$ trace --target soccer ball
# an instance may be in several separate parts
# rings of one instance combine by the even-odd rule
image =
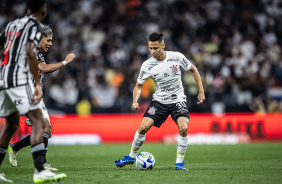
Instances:
[[[155,161],[154,157],[151,153],[147,152],[142,152],[138,154],[135,159],[135,162],[137,169],[142,170],[150,170],[154,167]]]

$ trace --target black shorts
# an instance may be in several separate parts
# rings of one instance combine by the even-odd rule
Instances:
[[[186,101],[170,104],[162,104],[156,101],[152,101],[150,105],[144,114],[143,118],[144,117],[148,117],[154,120],[154,126],[155,126],[159,128],[165,121],[169,115],[170,114],[172,118],[176,123],[179,116],[180,117],[187,117],[189,120],[189,112],[187,107],[187,103]]]

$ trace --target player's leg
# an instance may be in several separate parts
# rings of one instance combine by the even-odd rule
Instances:
[[[48,164],[46,159],[46,155],[48,148],[48,140],[51,136],[52,135],[51,132],[51,125],[49,116],[47,108],[46,108],[43,100],[41,100],[40,103],[43,116],[45,123],[45,127],[43,131],[44,131],[43,134],[43,139],[45,147],[45,153],[44,168],[50,170],[56,171],[57,170],[56,168],[52,168],[50,164]]]
[[[1,165],[7,151],[7,148],[10,140],[15,131],[18,129],[19,122],[19,118],[20,116],[18,112],[16,112],[6,117],[6,123],[4,128],[1,134],[0,141],[0,163]],[[13,182],[10,180],[6,179],[4,174],[0,174],[0,182]]]
[[[187,131],[188,129],[188,125],[189,119],[186,117],[179,117],[177,120],[178,130],[179,128],[179,133],[177,141],[177,157],[175,167],[176,170],[189,170],[184,167],[184,162],[183,162],[187,147],[188,141],[188,135]]]
[[[4,128],[2,131],[0,138],[0,165],[1,165],[5,156],[7,152],[7,148],[10,140],[15,131],[18,129],[19,122],[19,118],[20,116],[18,111],[13,102],[7,93],[7,90],[0,90],[0,115],[6,119],[6,123]],[[12,182],[12,181],[5,178],[5,174],[1,173],[0,174],[0,182]]]
[[[139,128],[135,134],[131,149],[129,156],[132,158],[135,158],[139,149],[143,143],[144,143],[146,134],[152,126],[155,126],[159,128],[165,121],[167,118],[169,114],[168,115],[168,110],[167,106],[158,102],[154,101],[153,101],[148,108],[144,114],[144,117]]]
[[[14,143],[10,143],[8,149],[9,156],[9,160],[12,166],[17,166],[17,162],[16,157],[18,153],[21,149],[25,147],[30,146],[30,134],[19,141]],[[44,108],[46,109],[44,104],[42,99],[40,102],[40,107],[42,111],[42,113],[45,123],[44,133],[43,136],[45,148],[47,147],[45,137],[49,137],[49,133],[46,133],[45,135],[45,130],[49,128],[50,128],[49,116],[47,112],[45,112]],[[26,124],[30,126],[32,126],[30,119],[26,119]],[[45,150],[45,156],[47,150]],[[47,145],[48,143],[48,138],[47,140]],[[46,164],[46,159],[45,161]],[[46,156],[44,157],[46,158]],[[50,130],[49,131],[50,133]]]
[[[49,116],[43,100],[41,100],[40,105],[41,105],[43,117],[45,122],[45,126],[43,135],[43,139],[45,147],[44,154],[45,154],[44,158],[44,168],[50,170],[57,171],[57,169],[56,168],[52,168],[50,164],[48,164],[46,160],[46,156],[48,145],[48,140],[51,136],[51,126]],[[10,143],[8,148],[9,158],[11,165],[16,166],[17,166],[17,163],[16,156],[19,150],[22,149],[22,148],[30,145],[30,135],[29,135],[15,143]],[[26,124],[30,126],[32,126],[30,119],[26,119]]]
[[[9,160],[12,166],[17,166],[17,162],[16,158],[17,152],[12,149],[11,146],[11,142],[8,146],[8,147],[7,151],[8,149]],[[12,121],[19,122],[19,117],[20,117],[19,113],[17,113],[18,115],[18,119],[16,120],[9,120],[10,122]],[[29,138],[28,140],[28,146],[29,144]],[[7,119],[6,120],[7,122]]]
[[[45,123],[46,127],[45,125],[43,136],[45,148],[45,156],[47,152],[48,144],[48,140],[51,136],[51,125],[49,119],[50,118],[46,118],[44,119]],[[45,157],[45,163],[47,163],[46,158],[46,156]]]
[[[65,178],[66,176],[64,173],[60,174],[52,173],[51,171],[44,169],[43,165],[45,158],[44,150],[45,152],[45,146],[43,140],[43,130],[45,126],[45,123],[43,118],[40,104],[32,104],[30,99],[32,93],[33,95],[34,87],[32,81],[29,81],[29,84],[15,88],[11,88],[8,92],[10,97],[11,97],[11,101],[15,101],[20,99],[19,105],[15,105],[18,111],[21,115],[26,115],[30,120],[32,124],[30,139],[31,150],[33,158],[35,168],[35,172],[33,176],[34,183],[39,183],[51,181],[56,181]]]
[[[48,149],[48,141],[49,139],[52,135],[51,129],[51,125],[48,113],[47,114],[47,109],[46,112],[47,116],[43,113],[45,124],[46,125],[44,129],[43,140],[44,138],[45,150],[45,155],[44,168],[50,170],[55,171],[59,170],[58,169],[51,167],[51,165],[47,163],[46,156]]]
[[[152,101],[150,105],[144,114],[144,115],[143,119],[139,128],[135,134],[134,139],[132,143],[131,150],[129,154],[129,156],[126,156],[122,159],[116,160],[115,163],[118,167],[121,167],[128,164],[132,164],[135,162],[135,158],[139,149],[144,142],[145,140],[145,136],[146,134],[152,126],[155,126],[159,128],[165,121],[167,118],[169,114],[167,105],[165,105],[155,101]]]
[[[31,151],[33,156],[35,169],[35,172],[33,176],[33,179],[35,183],[42,183],[50,181],[55,181],[66,178],[66,174],[63,173],[59,174],[54,173],[49,170],[46,170],[43,165],[44,165],[45,159],[45,145],[43,141],[43,136],[42,136],[45,125],[45,122],[42,116],[42,111],[39,109],[35,110],[33,110],[28,112],[27,116],[30,120],[32,123],[32,128],[30,137]]]
[[[19,141],[14,143],[10,143],[8,147],[9,159],[9,160],[11,164],[11,165],[16,167],[17,166],[17,162],[16,158],[18,151],[24,147],[29,146],[30,144],[30,135],[27,136]]]
[[[135,158],[137,154],[138,151],[144,142],[145,141],[146,133],[154,124],[154,120],[148,117],[144,117],[138,130],[136,131],[133,142],[132,143],[131,150],[129,154],[129,155],[131,158]]]
[[[172,118],[176,123],[178,127],[179,133],[177,141],[177,155],[175,167],[176,170],[189,170],[184,167],[184,164],[186,163],[183,162],[187,147],[188,141],[188,134],[187,129],[188,131],[189,113],[186,101],[182,101],[171,105],[173,106],[170,107],[171,111],[171,114]]]
[[[44,168],[43,166],[45,158],[44,159],[45,151],[45,146],[43,140],[43,130],[45,126],[45,123],[43,119],[42,114],[40,109],[34,109],[36,110],[32,110],[27,113],[27,117],[29,118],[32,123],[32,127],[30,136],[30,140],[31,150],[34,160],[34,164],[37,171],[38,172],[39,172],[45,169]]]
[[[148,117],[144,117],[138,130],[136,131],[133,142],[132,143],[131,150],[129,154],[129,156],[124,156],[124,158],[120,159],[115,161],[115,165],[118,167],[122,167],[128,164],[132,164],[135,162],[135,158],[140,147],[141,147],[145,140],[146,133],[154,124],[154,120]]]
[[[16,166],[17,166],[17,162],[16,158],[18,151],[25,147],[30,146],[30,134],[19,141],[14,143],[10,143],[8,147],[9,158],[11,165]],[[50,136],[50,130],[51,126],[49,120],[50,119],[46,119],[48,118],[44,119],[45,123],[46,127],[45,125],[43,137],[45,148],[44,153],[45,155],[44,166],[46,165],[46,167],[48,166],[46,161],[46,155],[48,144],[48,140]],[[30,121],[28,118],[27,121]]]

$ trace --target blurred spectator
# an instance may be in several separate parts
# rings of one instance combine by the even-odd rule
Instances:
[[[273,98],[268,91],[273,87],[282,89],[282,4],[281,0],[236,1],[224,0],[199,1],[195,0],[166,0],[162,1],[152,0],[80,0],[51,0],[47,1],[48,13],[44,23],[52,27],[54,34],[54,44],[45,59],[49,63],[60,61],[66,53],[73,52],[77,54],[75,65],[68,66],[64,69],[46,76],[44,94],[45,101],[48,108],[74,114],[76,103],[88,101],[91,105],[92,112],[104,112],[129,113],[132,101],[132,93],[142,62],[150,55],[147,46],[147,41],[142,39],[155,31],[161,31],[165,33],[165,41],[169,50],[176,50],[185,54],[197,67],[202,76],[207,99],[205,103],[200,106],[194,105],[196,90],[189,74],[183,75],[183,81],[190,106],[189,111],[205,112],[220,111],[233,112],[237,111],[252,112],[262,111],[271,112],[281,111],[282,98]],[[26,4],[19,0],[1,0],[0,5],[0,31],[2,31],[7,22],[24,14]],[[148,82],[142,93],[141,106],[148,101],[154,91],[153,83]]]
[[[95,107],[107,108],[112,107],[115,103],[117,95],[117,93],[115,87],[108,84],[105,79],[103,75],[99,75],[98,77],[97,75],[97,85],[93,88],[90,89],[90,94],[92,102],[92,105]]]

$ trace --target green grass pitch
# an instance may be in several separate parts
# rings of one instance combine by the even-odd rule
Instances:
[[[145,143],[140,150],[150,152],[154,155],[156,161],[155,166],[151,171],[140,171],[136,169],[135,165],[128,165],[118,169],[114,164],[114,161],[128,154],[130,149],[130,144],[114,144],[94,145],[84,146],[80,145],[72,146],[49,146],[47,157],[48,162],[54,167],[58,168],[59,172],[63,172],[67,174],[67,178],[59,183],[74,184],[86,184],[90,183],[105,184],[111,183],[116,184],[158,184],[203,183],[230,184],[234,183],[241,184],[251,183],[256,184],[268,184],[282,183],[282,143],[262,143],[250,144],[228,145],[188,145],[188,147],[185,158],[186,165],[190,171],[174,171],[174,165],[176,158],[176,145],[151,144]],[[14,183],[32,183],[32,176],[34,171],[30,148],[23,148],[17,155],[18,167],[11,166],[8,160],[8,154],[3,162],[0,172],[4,172],[8,179],[14,180]]]

